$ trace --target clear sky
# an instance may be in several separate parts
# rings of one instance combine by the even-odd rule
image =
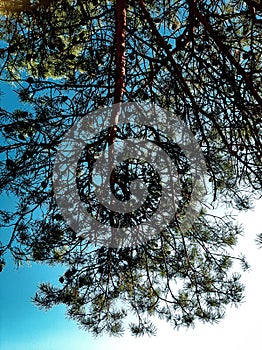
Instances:
[[[75,322],[67,320],[64,315],[65,309],[62,305],[47,312],[38,309],[29,301],[36,291],[37,283],[47,281],[57,283],[59,276],[65,271],[60,267],[51,268],[41,265],[25,266],[16,270],[11,260],[0,275],[0,350],[85,350],[90,349],[94,350],[111,349],[118,350],[149,349],[154,350],[169,347],[176,349],[182,348],[186,350],[196,349],[207,350],[211,349],[216,350],[220,349],[243,350],[249,348],[253,343],[252,348],[257,349],[256,343],[261,343],[260,338],[262,319],[261,280],[262,252],[255,243],[256,234],[261,232],[262,199],[256,205],[256,210],[239,215],[238,219],[245,226],[245,234],[240,240],[237,249],[246,255],[251,266],[251,271],[243,273],[243,281],[246,286],[246,298],[244,303],[236,309],[228,308],[225,319],[218,324],[213,326],[208,324],[204,325],[198,324],[194,329],[174,331],[171,327],[164,322],[156,322],[159,326],[158,336],[152,338],[146,337],[137,339],[127,335],[121,338],[112,338],[105,336],[95,339],[89,334],[79,329]],[[1,105],[15,105],[12,95],[6,93],[2,98]],[[8,205],[6,201],[2,205]]]

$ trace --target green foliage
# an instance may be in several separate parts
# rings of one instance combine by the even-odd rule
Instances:
[[[176,327],[194,325],[197,321],[216,322],[224,316],[227,305],[241,303],[243,290],[239,275],[233,273],[234,261],[239,259],[244,270],[249,267],[243,256],[237,257],[230,254],[241,232],[229,216],[218,217],[203,209],[193,226],[184,233],[180,228],[180,218],[184,214],[182,204],[177,219],[155,238],[140,246],[118,249],[98,247],[79,237],[67,226],[57,208],[51,183],[53,165],[58,145],[67,130],[80,118],[102,106],[112,106],[115,89],[115,2],[107,1],[58,0],[1,1],[0,32],[1,79],[14,84],[22,105],[21,109],[12,111],[1,110],[0,130],[3,143],[1,147],[0,191],[17,199],[17,205],[10,212],[1,210],[1,226],[12,228],[10,240],[0,245],[0,272],[4,266],[3,255],[9,251],[17,261],[34,261],[50,264],[62,264],[66,270],[58,279],[58,286],[42,283],[33,300],[40,308],[49,309],[61,303],[66,304],[68,317],[76,320],[80,326],[96,335],[104,333],[121,336],[127,326],[134,336],[155,335],[156,329],[149,319],[154,316],[164,319]],[[152,102],[172,112],[190,128],[202,149],[206,161],[213,205],[224,203],[242,210],[249,210],[254,197],[261,192],[261,142],[260,137],[261,115],[261,8],[249,6],[249,1],[162,1],[156,0],[142,6],[144,1],[129,1],[127,5],[126,66],[124,101],[142,101]],[[131,161],[116,169],[115,195],[124,200],[130,197],[128,169],[140,166],[140,174],[151,187],[152,207],[156,207],[160,188],[151,179],[157,180],[153,171],[143,172],[143,165]],[[79,191],[83,196],[90,185],[89,171],[96,155],[107,147],[106,130],[83,155],[79,162]],[[165,150],[176,155],[176,164],[181,176],[183,204],[190,199],[191,184],[187,164],[180,153],[166,139]],[[136,128],[132,125],[125,135],[136,133]],[[158,130],[154,130],[155,136],[160,138]],[[103,219],[109,221],[108,215],[104,214]],[[257,242],[262,245],[262,234]],[[130,314],[136,320],[129,322]],[[133,216],[133,226],[137,223]]]

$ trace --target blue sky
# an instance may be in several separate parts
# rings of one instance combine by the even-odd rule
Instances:
[[[58,266],[54,268],[35,264],[30,267],[26,265],[18,269],[15,268],[13,262],[9,259],[6,267],[0,275],[0,350],[70,350],[103,349],[126,350],[147,348],[153,350],[172,345],[173,348],[196,349],[207,350],[211,348],[217,350],[222,348],[234,350],[241,350],[249,347],[251,340],[255,345],[255,340],[259,341],[259,337],[262,320],[261,280],[262,252],[254,242],[256,234],[260,232],[262,205],[262,199],[256,205],[256,210],[248,213],[242,213],[239,217],[239,221],[243,223],[246,233],[240,240],[237,250],[242,251],[247,257],[251,265],[251,271],[244,273],[243,280],[246,286],[246,301],[238,309],[228,308],[226,316],[218,325],[197,325],[195,329],[174,331],[164,322],[157,321],[159,328],[158,336],[151,338],[146,337],[136,339],[128,335],[121,338],[112,338],[105,336],[95,339],[89,334],[79,329],[76,323],[65,318],[65,308],[61,305],[47,312],[39,310],[29,301],[35,292],[39,282],[49,281],[57,284],[59,276],[63,273],[64,269]],[[15,96],[7,88],[1,99],[1,106],[16,108]],[[2,200],[1,207],[10,206],[13,202]]]

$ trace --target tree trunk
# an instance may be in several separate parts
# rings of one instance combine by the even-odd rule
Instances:
[[[118,104],[115,106],[113,106],[111,117],[111,123],[112,127],[109,134],[109,138],[108,142],[111,147],[109,151],[109,173],[111,173],[110,179],[110,183],[111,191],[113,191],[115,181],[114,168],[114,142],[116,138],[117,125],[119,118],[120,108],[122,100],[125,87],[125,49],[126,27],[126,0],[116,0],[115,9],[115,25],[116,23],[115,32],[115,75],[114,98],[114,104]],[[111,232],[111,239],[112,245],[116,244],[115,230],[113,226],[115,224],[113,221],[113,215],[112,213],[110,218]],[[114,199],[112,197],[111,206],[114,202]]]

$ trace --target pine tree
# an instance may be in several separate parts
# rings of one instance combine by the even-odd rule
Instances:
[[[0,180],[1,191],[9,193],[17,199],[19,205],[10,212],[0,211],[2,226],[12,228],[10,240],[0,245],[1,259],[9,251],[17,261],[29,260],[50,264],[62,264],[68,267],[63,276],[58,277],[60,285],[41,284],[34,298],[36,304],[46,310],[59,303],[67,305],[68,315],[94,334],[109,333],[117,336],[123,333],[126,319],[131,309],[134,319],[129,327],[133,335],[155,334],[155,328],[150,317],[155,316],[165,319],[176,327],[193,325],[196,320],[213,323],[223,317],[227,304],[241,302],[243,289],[240,278],[231,268],[235,260],[240,260],[245,268],[246,264],[244,257],[231,256],[228,249],[235,245],[241,230],[227,215],[219,217],[204,208],[192,226],[185,231],[180,229],[183,212],[183,206],[173,222],[156,236],[140,245],[118,248],[94,245],[91,241],[78,236],[66,223],[57,206],[52,185],[52,173],[57,150],[64,135],[76,121],[101,107],[111,106],[115,103],[143,101],[155,104],[176,115],[193,133],[204,155],[214,206],[223,203],[242,210],[250,209],[252,199],[261,191],[261,143],[260,139],[261,115],[261,5],[258,1],[222,0],[217,2],[188,0],[160,1],[116,1],[49,0],[27,1],[1,1],[1,40],[2,80],[14,83],[23,106],[20,110],[8,111],[1,109],[1,129],[3,139]],[[78,177],[79,194],[84,198],[92,180],[90,176],[96,154],[114,144],[117,137],[127,138],[132,133],[154,133],[154,142],[178,159],[177,166],[181,173],[182,195],[185,204],[190,196],[190,180],[186,163],[176,147],[157,130],[141,129],[129,124],[128,128],[103,130],[86,149],[78,163],[80,172],[87,165],[88,171]],[[124,163],[114,170],[111,180],[112,189],[119,200],[130,199],[130,182],[140,176],[151,188],[152,211],[157,207],[160,188],[157,183],[157,174],[145,169],[144,165],[137,160]],[[136,225],[139,218],[126,215],[118,219],[125,225]],[[101,219],[112,225],[112,215],[101,211]],[[0,270],[4,268],[4,260],[0,261]],[[133,169],[139,169],[135,176]]]

